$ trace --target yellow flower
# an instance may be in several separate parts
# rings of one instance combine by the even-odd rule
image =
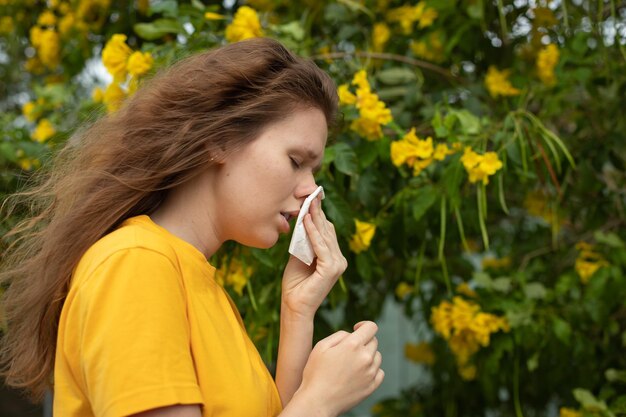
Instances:
[[[246,6],[241,6],[237,11],[231,24],[226,27],[225,36],[229,43],[235,42],[250,38],[263,36],[262,30],[258,15],[256,11],[250,7]]]
[[[559,217],[557,212],[552,208],[546,195],[541,190],[537,190],[528,193],[525,197],[523,204],[529,215],[541,218],[546,222],[558,230],[565,221],[565,219]]]
[[[586,242],[582,241],[576,244],[576,249],[579,250],[579,254],[575,262],[575,269],[579,276],[582,283],[587,284],[590,279],[595,273],[595,272],[601,268],[609,265],[609,264],[600,253],[594,251],[594,246]]]
[[[109,16],[108,9],[112,0],[84,0],[79,2],[76,10],[77,20],[81,21],[85,25],[93,30],[99,30],[99,29]]]
[[[520,94],[520,90],[512,86],[508,78],[510,74],[510,70],[499,70],[494,66],[489,66],[485,80],[485,84],[489,93],[493,98],[518,95]]]
[[[464,380],[469,381],[473,380],[476,378],[477,370],[476,366],[472,365],[467,365],[463,366],[458,369],[459,373],[459,374]]]
[[[14,23],[12,17],[8,16],[4,16],[0,17],[0,34],[11,34],[14,30]]]
[[[58,33],[52,29],[45,29],[40,32],[37,39],[37,45],[35,46],[38,56],[42,63],[44,65],[50,69],[53,69],[57,67],[60,61],[60,41]]]
[[[149,71],[152,67],[154,61],[150,52],[143,53],[139,51],[134,51],[129,57],[126,66],[127,71],[133,76],[137,77],[143,75]]]
[[[96,87],[92,92],[92,100],[97,103],[99,103],[103,102],[105,93],[103,89],[99,87]]]
[[[68,13],[59,20],[59,26],[58,24],[59,33],[64,36],[71,32],[72,28],[73,28],[75,23],[75,19],[74,14],[70,13]]]
[[[372,39],[372,44],[374,52],[383,52],[384,48],[390,37],[390,30],[388,26],[384,23],[376,23],[373,28]]]
[[[425,28],[431,26],[436,18],[438,17],[438,13],[435,9],[431,8],[426,8],[425,3],[421,2],[415,7],[419,7],[419,25],[418,23],[419,28]]]
[[[248,266],[244,267],[243,263],[239,259],[231,258],[230,263],[224,263],[220,269],[216,270],[215,275],[215,279],[221,286],[228,285],[232,286],[237,294],[242,295],[243,289],[246,285],[249,278],[252,274],[252,268]]]
[[[438,144],[435,149],[433,156],[434,159],[440,161],[444,160],[447,155],[454,153],[446,144]]]
[[[385,105],[385,103],[380,100],[377,95],[371,92],[371,88],[367,79],[367,75],[364,70],[360,70],[353,76],[352,85],[357,85],[355,104],[359,111],[359,118],[355,120],[351,123],[351,129],[368,140],[376,140],[382,137],[382,126],[392,121],[391,111]],[[352,97],[344,97],[343,99],[352,100]],[[343,91],[347,92],[347,86]]]
[[[471,298],[475,298],[477,297],[477,293],[473,290],[471,289],[467,283],[463,282],[456,287],[456,293],[461,294]]]
[[[480,311],[480,307],[475,303],[456,296],[451,303],[445,300],[438,306],[432,308],[431,321],[435,332],[441,335],[447,341],[455,357],[461,374],[468,364],[469,360],[480,348],[490,345],[490,334],[500,331],[508,332],[510,328],[508,321],[504,318]]]
[[[127,62],[132,52],[130,48],[126,43],[127,35],[119,34],[115,34],[106,44],[102,52],[102,60],[104,65],[108,71],[114,78],[117,83],[123,81],[127,74]]]
[[[56,133],[55,129],[48,119],[41,119],[41,120],[36,127],[32,135],[32,138],[41,143],[45,142],[47,140],[51,137]]]
[[[408,295],[412,293],[414,288],[406,282],[402,282],[396,287],[395,292],[396,296],[401,300],[402,300]]]
[[[22,113],[27,120],[31,122],[35,122],[40,115],[41,111],[37,109],[37,105],[33,102],[26,102],[22,107]]]
[[[127,85],[127,90],[128,96],[132,95],[136,92],[139,87],[139,79],[136,77],[131,77]]]
[[[582,417],[582,415],[580,412],[573,409],[568,408],[564,407],[561,407],[560,410],[559,417]]]
[[[44,12],[39,15],[37,22],[38,25],[43,26],[54,26],[56,23],[56,17],[53,12],[49,10],[45,10]]]
[[[405,357],[413,362],[418,363],[423,363],[432,366],[435,361],[435,353],[429,343],[423,342],[422,343],[416,344],[406,343],[404,349],[404,353]]]
[[[37,56],[35,56],[27,59],[24,66],[26,71],[27,71],[33,74],[41,74],[44,72],[44,68],[40,60]]]
[[[71,7],[69,3],[67,2],[60,2],[57,8],[58,12],[64,15],[68,14],[71,10]]]
[[[355,104],[356,102],[356,96],[349,91],[349,88],[347,84],[343,84],[338,87],[338,93],[339,99],[341,104],[350,105]]]
[[[509,267],[511,263],[511,259],[507,256],[500,259],[488,256],[483,258],[481,262],[482,269],[501,269]]]
[[[425,28],[431,25],[438,15],[437,11],[434,9],[426,7],[425,1],[421,1],[415,6],[406,5],[390,10],[387,14],[387,20],[391,22],[397,22],[401,25],[402,30],[405,35],[412,33],[414,24],[417,20],[419,28]]]
[[[412,40],[409,45],[414,54],[418,57],[435,62],[440,62],[444,60],[444,46],[441,39],[441,33],[436,31],[418,41]]]
[[[370,85],[367,79],[367,74],[365,70],[360,70],[353,76],[352,85],[356,85],[359,89],[366,90],[370,90]]]
[[[413,175],[419,175],[420,172],[432,163],[435,155],[431,136],[424,140],[418,138],[415,133],[415,128],[413,128],[399,141],[392,142],[391,147],[391,158],[394,165],[399,166],[405,163],[414,169]]]
[[[221,20],[225,19],[225,17],[224,15],[212,12],[205,12],[204,17],[208,20]]]
[[[502,168],[502,163],[495,152],[488,152],[483,155],[480,155],[474,152],[470,147],[466,147],[463,156],[461,157],[461,161],[469,175],[469,179],[472,184],[480,180],[485,184],[489,183],[488,177],[495,174],[496,171]]]
[[[559,59],[560,54],[558,47],[554,44],[549,44],[538,52],[536,64],[538,76],[544,84],[550,86],[554,85],[556,81],[554,73],[554,69]]]
[[[575,269],[579,276],[582,283],[587,284],[592,276],[601,268],[609,264],[603,259],[597,260],[590,260],[583,257],[578,257],[575,262]]]
[[[144,15],[147,14],[150,4],[150,0],[137,0],[137,9],[140,13]]]
[[[355,219],[356,231],[351,240],[349,244],[350,249],[357,254],[368,249],[374,236],[376,229],[376,225],[372,223],[364,222]]]
[[[126,93],[116,82],[112,82],[107,88],[104,93],[103,98],[103,102],[106,106],[109,113],[113,112],[119,109],[122,105],[123,101],[126,97]]]

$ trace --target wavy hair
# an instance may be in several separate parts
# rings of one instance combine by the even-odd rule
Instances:
[[[206,167],[225,157],[256,138],[267,125],[280,120],[299,108],[317,108],[323,112],[330,127],[335,123],[337,110],[336,86],[329,76],[310,61],[298,57],[275,40],[259,38],[228,45],[214,50],[193,55],[160,72],[128,99],[120,110],[104,117],[78,131],[56,155],[50,167],[40,174],[32,187],[13,196],[9,212],[18,206],[28,208],[28,216],[8,234],[13,242],[1,257],[0,283],[10,284],[3,298],[7,328],[0,350],[0,371],[8,385],[25,390],[33,401],[39,402],[52,383],[59,317],[69,289],[73,270],[87,249],[130,217],[153,212],[163,200],[168,190],[188,181]]]

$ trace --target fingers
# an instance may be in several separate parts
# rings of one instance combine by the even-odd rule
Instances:
[[[311,242],[312,247],[316,255],[320,258],[328,258],[329,254],[329,249],[327,244],[325,240],[322,236],[318,228],[313,221],[310,213],[304,216],[304,222],[305,228]]]
[[[372,356],[377,352],[378,348],[378,339],[375,337],[373,337],[365,346],[366,351],[372,355]]]
[[[378,327],[375,323],[370,321],[366,321],[357,328],[349,337],[353,339],[361,345],[366,345],[374,336],[378,332]]]
[[[325,350],[333,347],[340,343],[343,340],[351,334],[345,331],[339,331],[323,339],[317,343],[317,346]]]

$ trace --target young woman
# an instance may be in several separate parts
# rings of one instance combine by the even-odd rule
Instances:
[[[101,119],[68,142],[38,188],[27,193],[37,212],[14,233],[21,237],[3,260],[3,280],[11,283],[3,301],[9,326],[2,347],[2,370],[9,384],[27,389],[36,400],[52,385],[55,417],[180,416],[338,416],[372,393],[384,379],[373,322],[358,322],[353,333],[337,332],[312,347],[313,315],[347,265],[338,245],[333,225],[326,219],[318,199],[312,205],[304,223],[317,258],[310,267],[291,256],[282,278],[281,325],[276,380],[272,379],[247,335],[234,304],[214,279],[215,268],[206,261],[228,239],[260,249],[273,246],[281,233],[290,232],[289,218],[296,216],[305,198],[316,189],[314,173],[321,163],[329,125],[333,124],[337,107],[336,89],[331,79],[311,62],[296,57],[276,41],[255,38],[187,58],[153,78],[117,112]]]

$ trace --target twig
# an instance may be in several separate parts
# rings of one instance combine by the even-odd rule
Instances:
[[[391,53],[366,52],[364,51],[356,51],[352,53],[344,52],[334,52],[316,55],[309,57],[314,60],[341,59],[353,56],[366,58],[390,60],[400,62],[432,71],[451,79],[464,83],[468,82],[463,78],[453,74],[444,68],[433,64],[429,62]]]

